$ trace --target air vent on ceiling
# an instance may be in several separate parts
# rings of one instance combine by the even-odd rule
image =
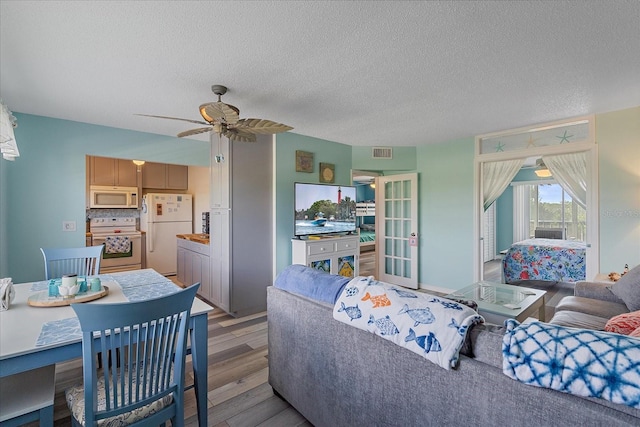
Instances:
[[[373,147],[372,150],[372,158],[377,159],[392,159],[392,148],[388,147]]]

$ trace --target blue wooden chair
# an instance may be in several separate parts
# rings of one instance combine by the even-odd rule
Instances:
[[[43,255],[45,264],[45,279],[47,280],[60,277],[65,274],[77,274],[81,276],[97,275],[99,272],[101,257],[103,246],[94,246],[74,248],[52,248],[48,249],[42,248],[40,249]]]
[[[66,400],[72,415],[72,425],[77,426],[97,426],[100,419],[107,425],[158,426],[170,419],[172,426],[184,426],[184,390],[188,324],[191,308],[199,283],[173,294],[146,301],[109,304],[71,304],[79,319],[82,332],[83,360],[83,383],[66,390]],[[101,369],[97,368],[96,353],[110,351],[114,355],[118,349],[118,363],[107,364]]]

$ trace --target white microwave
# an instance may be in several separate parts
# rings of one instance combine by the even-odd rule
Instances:
[[[90,208],[138,208],[138,189],[134,187],[90,186]]]

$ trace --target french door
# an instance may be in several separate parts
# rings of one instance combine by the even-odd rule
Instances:
[[[418,186],[417,173],[376,177],[376,236],[377,278],[382,281],[414,289],[418,289],[418,212],[417,208]]]

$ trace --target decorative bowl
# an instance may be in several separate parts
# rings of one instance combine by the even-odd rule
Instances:
[[[60,295],[64,298],[71,298],[75,296],[78,292],[79,288],[78,284],[71,286],[59,286],[58,290]]]

